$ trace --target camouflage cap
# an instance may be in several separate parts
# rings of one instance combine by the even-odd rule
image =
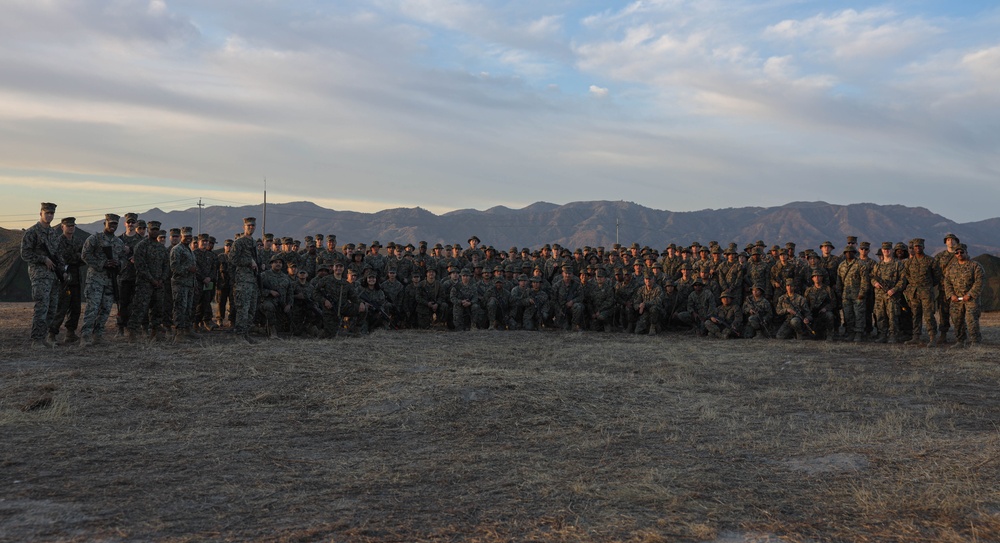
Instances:
[[[850,253],[856,253],[857,249],[853,246],[851,245],[847,245],[843,250],[843,254]]]
[[[922,238],[913,238],[915,239],[911,240],[911,245],[915,247],[917,247],[915,246],[924,247],[926,241]]]
[[[472,276],[473,274],[472,270],[468,268],[463,268],[460,273],[461,276]]]
[[[107,213],[105,216],[105,221],[111,223],[118,223],[120,218],[120,216],[116,214],[112,213]]]
[[[374,240],[371,244],[371,247],[377,247],[381,248],[382,246],[378,240]]]
[[[812,268],[811,273],[811,277],[819,276],[821,277],[825,277],[826,275],[825,271],[821,268]]]
[[[535,283],[541,283],[542,281],[541,277],[537,276],[533,276],[530,278],[530,282]]]
[[[857,242],[857,236],[847,236],[845,241],[849,244],[856,244]]]
[[[966,253],[968,253],[968,248],[967,244],[963,243],[960,243],[957,249],[962,251]]]
[[[705,283],[699,278],[696,278],[692,284],[692,286],[704,286]]]
[[[529,276],[526,274],[521,273],[517,278],[518,281],[527,281],[529,280]]]
[[[831,241],[825,241],[820,245],[821,249],[823,247],[828,247],[832,250],[836,248],[835,247],[832,243]]]
[[[181,229],[179,228],[170,228],[169,232],[171,236],[179,236],[181,233]]]
[[[56,210],[57,204],[49,202],[42,202],[40,205],[40,212],[49,212],[54,213]]]
[[[64,226],[75,226],[76,222],[76,221],[75,217],[65,217],[59,222]]]
[[[270,263],[279,262],[284,262],[284,259],[280,256],[276,254],[269,260]]]
[[[728,298],[733,299],[731,298],[735,298],[735,296],[732,291],[731,291],[727,289],[722,292],[720,296],[720,299]]]
[[[608,277],[608,273],[606,269],[602,267],[598,267],[596,271],[596,276],[599,277]]]
[[[127,222],[131,220],[132,221],[136,221],[138,218],[138,214],[131,212],[129,212],[124,214],[124,220]]]
[[[894,251],[898,251],[900,250],[904,251],[908,251],[908,245],[902,242],[898,242],[893,247]]]
[[[475,243],[480,243],[481,240],[476,236],[474,235],[467,240],[470,244],[473,241],[477,242]]]
[[[670,279],[666,279],[663,283],[662,285],[664,288],[669,287],[676,287],[676,283],[672,280]]]
[[[147,224],[145,220],[139,219],[136,224],[136,227],[140,229],[145,228],[147,228]]]
[[[274,238],[274,234],[272,233],[265,233],[263,237],[264,240],[268,241],[272,241]]]
[[[234,240],[232,239],[226,239],[224,242],[224,246],[232,246],[234,242]]]
[[[870,249],[871,243],[867,241],[864,241],[860,243],[859,248],[863,250],[865,250]]]
[[[950,239],[954,239],[956,243],[961,241],[960,240],[956,235],[952,233],[947,233],[943,240],[943,243],[948,243],[946,242]]]
[[[181,234],[182,236],[193,235],[193,227],[189,226],[184,226],[182,227],[181,228]]]
[[[886,250],[884,249],[892,250],[893,246],[892,242],[886,241],[881,243],[881,249]]]
[[[198,240],[201,241],[209,241],[210,236],[206,233],[202,233],[198,235]]]
[[[792,278],[786,278],[784,281],[784,285],[787,286],[794,286],[795,284],[795,280]]]
[[[761,283],[754,283],[752,287],[752,290],[759,290],[764,291],[764,285]]]

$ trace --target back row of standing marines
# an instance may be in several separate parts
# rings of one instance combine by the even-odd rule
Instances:
[[[839,256],[831,242],[822,243],[819,251],[796,253],[794,243],[768,248],[761,240],[738,250],[736,244],[670,245],[661,253],[640,245],[570,249],[553,244],[534,251],[513,247],[506,252],[483,246],[476,236],[469,237],[467,248],[454,245],[338,244],[335,235],[306,236],[304,248],[293,238],[255,237],[256,218],[244,218],[244,230],[225,242],[223,253],[214,252],[215,239],[205,233],[195,237],[190,227],[162,231],[158,221],[143,222],[134,214],[125,214],[126,232],[115,236],[120,216],[107,214],[103,229],[80,244],[73,237],[76,222],[71,216],[52,229],[55,204],[43,204],[39,223],[25,232],[21,255],[29,265],[36,305],[30,338],[37,344],[50,346],[63,325],[67,342],[100,343],[114,301],[118,301],[118,333],[132,341],[144,334],[155,341],[169,328],[176,342],[198,337],[199,332],[228,326],[240,339],[252,343],[251,330],[275,338],[281,334],[334,336],[346,327],[364,332],[380,327],[526,329],[570,329],[654,334],[678,327],[721,338],[757,337],[842,339],[861,342],[874,330],[878,342],[900,341],[931,346],[947,342],[952,327],[959,344],[981,342],[979,321],[983,271],[953,233],[943,238],[947,248],[933,257],[924,253],[924,239],[882,244],[872,259],[870,245],[851,236]],[[75,334],[81,299],[88,301],[80,339]],[[89,267],[82,297],[78,271],[84,263]]]

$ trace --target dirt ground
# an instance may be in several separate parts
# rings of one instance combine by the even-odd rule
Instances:
[[[541,542],[776,541],[1000,541],[1000,315],[984,315],[985,346],[961,351],[889,345],[758,340],[716,341],[673,332],[654,337],[617,334],[381,331],[369,336],[329,341],[286,339],[245,347],[220,331],[189,345],[109,343],[97,348],[61,347],[50,352],[27,349],[30,309],[25,303],[0,305],[0,541],[537,541]]]

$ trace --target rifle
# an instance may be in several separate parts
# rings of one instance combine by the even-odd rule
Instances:
[[[114,259],[113,250],[113,246],[109,245],[110,246],[102,246],[102,248],[107,260],[104,269],[108,274],[112,284],[112,289],[113,299],[119,312],[121,311],[120,304],[120,295],[118,281],[118,272],[119,266]],[[112,265],[110,265],[111,262],[116,262]]]
[[[379,304],[373,301],[365,290],[363,289],[359,296],[362,302],[366,304],[370,308],[378,312],[386,321],[390,326],[395,329],[392,316],[386,311],[383,304]]]
[[[730,330],[737,338],[742,338],[742,334],[735,328],[735,323],[731,323],[724,319],[718,315],[715,315],[714,318],[726,329]]]

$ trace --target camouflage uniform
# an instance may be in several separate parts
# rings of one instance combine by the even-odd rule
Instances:
[[[235,240],[229,254],[229,263],[232,274],[232,286],[235,315],[234,332],[241,336],[246,337],[253,322],[259,295],[258,277],[260,264],[258,260],[258,255],[256,243],[252,236],[244,235]]]
[[[732,301],[729,305],[723,304],[717,306],[715,313],[708,317],[703,324],[709,335],[722,339],[741,338],[743,334],[743,315],[741,307],[735,303],[736,301],[732,293],[727,293],[722,294],[722,297],[730,296]]]
[[[834,309],[836,305],[836,300],[833,293],[833,289],[822,282],[820,287],[811,286],[806,290],[805,297],[809,303],[813,323],[812,327],[817,333],[823,330],[828,341],[834,340],[835,330]],[[825,279],[825,272],[821,276]]]
[[[60,258],[67,268],[64,279],[59,286],[59,295],[58,308],[49,325],[49,334],[53,336],[57,335],[61,326],[65,323],[67,341],[75,340],[81,314],[82,296],[82,290],[81,269],[84,263],[81,257],[84,242],[75,236],[68,238],[64,235],[59,237],[58,253]]]
[[[449,292],[446,291],[441,281],[435,280],[432,284],[427,280],[423,280],[418,286],[416,290],[416,299],[415,310],[417,318],[417,324],[419,328],[429,328],[433,322],[442,323],[447,322],[447,318],[449,308],[448,299]],[[429,304],[437,304],[437,308],[433,309]]]
[[[662,314],[663,292],[661,287],[654,282],[648,287],[644,284],[634,292],[631,304],[636,310],[637,314],[635,329],[635,334],[645,334],[654,335],[658,332],[658,328],[663,316]],[[654,276],[650,275],[646,277],[652,278]]]
[[[510,318],[512,310],[510,291],[506,289],[504,280],[500,277],[493,280],[494,287],[488,290],[485,296],[486,302],[487,317],[489,324],[489,330],[497,329],[514,328],[514,320]]]
[[[343,279],[338,279],[335,275],[331,274],[317,280],[313,290],[313,301],[322,308],[324,336],[328,338],[336,337],[339,333],[345,317],[356,317],[361,302],[354,287]],[[332,307],[326,308],[328,302]]]
[[[136,285],[128,327],[134,333],[138,331],[147,319],[151,332],[151,338],[155,336],[162,321],[165,284],[168,279],[169,269],[169,254],[165,246],[157,240],[146,238],[136,245],[133,255],[136,274]]]
[[[261,289],[257,312],[261,314],[271,336],[277,335],[277,328],[282,325],[290,312],[294,289],[291,279],[283,269],[276,271],[269,269],[261,272]]]
[[[593,282],[587,292],[587,296],[585,302],[589,316],[592,330],[597,331],[605,331],[610,332],[612,328],[615,304],[615,291],[611,281],[606,280],[602,285],[597,281]],[[604,270],[599,270],[597,274],[606,274]]]
[[[173,319],[175,328],[179,331],[190,331],[193,324],[192,318],[196,293],[200,292],[196,276],[197,262],[195,255],[188,245],[182,241],[170,250],[169,259],[171,274],[171,288],[173,296]]]
[[[540,329],[543,324],[547,323],[550,317],[549,308],[549,296],[542,287],[542,277],[532,277],[530,289],[522,300],[523,305],[522,324],[523,329],[531,331]]]
[[[776,334],[777,339],[786,339],[790,338],[793,332],[797,339],[804,339],[806,332],[805,323],[805,319],[811,317],[811,311],[808,300],[804,296],[794,293],[790,295],[786,293],[782,295],[779,299],[776,310],[777,317],[784,320]],[[793,278],[788,281],[794,281]]]
[[[689,295],[686,310],[678,314],[678,318],[683,322],[691,326],[697,331],[702,334],[707,334],[707,330],[704,329],[704,321],[709,315],[713,315],[716,310],[716,298],[714,294],[711,290],[705,288],[701,280],[697,280],[694,285],[702,285],[702,288],[693,290]]]
[[[891,257],[888,261],[882,260],[876,263],[872,269],[871,283],[875,291],[875,313],[879,335],[878,342],[896,341],[899,324],[898,320],[900,312],[899,303],[899,298],[906,285],[906,281],[902,263]],[[892,295],[888,294],[891,289]]]
[[[552,303],[554,308],[555,325],[565,330],[570,330],[572,326],[578,329],[582,327],[586,309],[583,294],[579,280],[573,275],[572,268],[563,268],[570,271],[570,275],[565,275],[554,283]]]
[[[229,261],[229,255],[226,253],[222,253],[217,256],[217,265],[218,281],[216,295],[216,300],[218,315],[217,323],[221,326],[227,319],[230,325],[235,325],[235,305],[233,301],[233,284],[232,273]],[[229,243],[230,249],[231,253],[231,243]]]
[[[904,270],[907,282],[905,295],[912,312],[912,338],[910,342],[915,344],[920,342],[922,326],[928,331],[931,346],[935,343],[937,328],[934,299],[937,292],[937,286],[941,284],[943,280],[942,272],[934,258],[926,255],[915,255],[904,261]]]
[[[136,272],[133,260],[135,247],[145,238],[137,233],[131,235],[124,233],[119,236],[126,248],[126,259],[118,275],[119,291],[119,309],[117,317],[117,325],[120,331],[124,329],[129,322],[136,284]],[[135,219],[138,215],[132,214],[126,214],[126,222],[130,218]]]
[[[950,306],[951,302],[950,297],[946,295],[944,281],[938,285],[938,308],[940,312],[938,321],[939,331],[939,342],[943,342],[946,340],[948,331],[952,321],[950,317]],[[956,262],[955,256],[952,251],[945,249],[934,256],[935,261],[942,274],[942,278],[947,276],[948,270],[952,263]],[[950,233],[949,237],[954,237]],[[946,242],[948,237],[945,238]]]
[[[125,260],[125,251],[123,242],[112,234],[102,231],[92,235],[85,241],[82,252],[82,258],[88,266],[85,290],[86,308],[81,333],[83,339],[88,340],[92,337],[98,340],[103,337],[104,329],[114,302],[113,274],[117,271],[117,264]],[[111,258],[107,257],[110,252]]]
[[[762,294],[760,298],[756,298],[752,295],[747,297],[742,306],[742,312],[746,319],[746,325],[744,329],[744,335],[748,338],[765,338],[770,337],[770,328],[773,314],[773,310],[770,302],[767,298],[763,296],[763,285],[759,285],[761,288]]]
[[[866,300],[871,288],[869,269],[861,260],[855,258],[850,260],[845,258],[838,267],[837,276],[837,290],[840,292],[844,317],[845,335],[853,333],[855,341],[860,341],[865,332],[866,318]]]
[[[479,296],[479,288],[474,281],[465,282],[464,277],[471,277],[471,273],[466,269],[462,273],[463,280],[450,288],[450,299],[453,309],[453,321],[456,328],[468,330],[475,324],[479,323],[483,317]]]
[[[32,299],[34,303],[33,315],[30,335],[31,341],[45,342],[49,327],[59,308],[60,281],[64,266],[59,256],[59,233],[53,228],[39,221],[25,231],[20,244],[20,256],[28,265],[28,271],[31,284]],[[50,271],[46,265],[47,258],[52,262],[54,269]],[[50,213],[55,211],[55,205],[52,204]]]
[[[968,259],[963,263],[956,258],[949,266],[945,279],[945,293],[948,298],[957,297],[958,301],[952,300],[950,309],[952,325],[955,329],[957,345],[967,339],[974,345],[982,342],[982,336],[979,322],[981,311],[979,300],[984,284],[984,268],[977,262]]]

